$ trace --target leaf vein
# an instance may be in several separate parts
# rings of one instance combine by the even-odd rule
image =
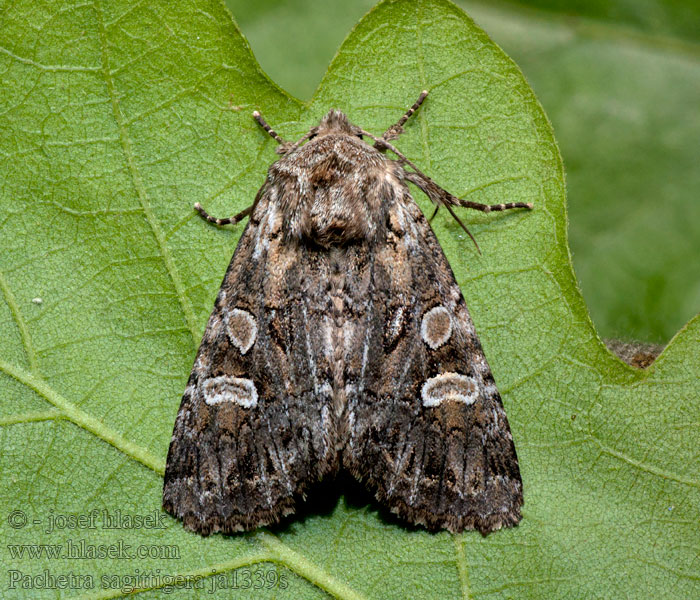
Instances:
[[[59,411],[53,410],[46,410],[44,411],[33,411],[7,416],[0,419],[0,426],[5,426],[17,424],[29,423],[43,421],[56,420],[64,417]]]
[[[269,557],[262,553],[258,553],[239,557],[227,562],[213,565],[209,567],[202,568],[179,574],[178,576],[189,581],[196,581],[200,578],[207,577],[225,572],[232,571],[242,567],[269,561]],[[166,579],[162,579],[163,583],[149,587],[139,588],[135,589],[131,592],[126,592],[119,589],[107,590],[80,596],[80,600],[106,600],[130,596],[136,593],[157,590],[172,584],[168,584]]]
[[[45,398],[48,402],[61,411],[63,416],[78,426],[83,428],[127,455],[159,474],[163,476],[165,468],[164,462],[150,453],[147,449],[127,439],[119,433],[98,419],[88,414],[69,401],[55,390],[43,379],[17,366],[6,362],[0,359],[0,370]]]
[[[453,535],[453,539],[455,551],[455,556],[459,578],[462,597],[465,600],[473,600],[473,597],[471,593],[467,560],[463,545],[463,539],[462,535]]]
[[[641,470],[660,477],[664,479],[668,479],[682,484],[700,489],[700,481],[682,476],[632,458],[621,452],[613,449],[606,446],[596,438],[591,435],[591,440],[595,442],[599,447],[602,453],[620,460]]]
[[[2,271],[0,271],[0,289],[1,289],[16,325],[19,331],[26,357],[31,371],[36,372],[38,368],[37,360],[30,333],[26,323],[23,318],[15,298]]]
[[[135,190],[160,251],[168,274],[175,289],[187,324],[192,336],[194,347],[198,346],[200,334],[195,313],[184,291],[184,287],[171,254],[165,242],[165,236],[154,214],[149,202],[145,187],[138,169],[124,117],[121,112],[110,69],[108,52],[107,37],[102,12],[98,2],[94,5],[99,27],[99,35],[102,54],[102,71],[111,100],[113,116],[117,125],[126,162]]]
[[[28,58],[17,55],[6,48],[0,46],[0,51],[18,62],[32,66],[44,71],[53,72],[76,72],[99,73],[101,69],[98,67],[90,67],[67,65],[45,65]]]
[[[164,462],[151,454],[148,450],[126,438],[94,417],[81,410],[58,393],[42,379],[33,375],[21,368],[10,364],[0,359],[0,370],[32,389],[60,410],[65,418],[113,446],[118,450],[162,476],[165,469]],[[261,532],[255,537],[273,553],[268,558],[262,557],[257,561],[267,560],[280,563],[321,589],[342,600],[365,600],[365,597],[334,577],[323,569],[285,544],[275,536],[266,532]],[[117,590],[116,595],[105,595],[87,596],[91,598],[113,598],[122,596]],[[205,571],[211,574],[214,567]]]
[[[265,531],[261,531],[254,536],[272,553],[274,562],[280,562],[305,579],[336,598],[343,600],[366,600],[366,597],[332,576],[319,566],[315,564],[282,542],[275,536]]]

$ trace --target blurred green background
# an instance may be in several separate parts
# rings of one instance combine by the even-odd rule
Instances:
[[[636,0],[541,0],[506,3],[456,2],[519,64],[552,122],[567,174],[570,246],[577,277],[600,337],[666,343],[700,308],[700,2],[696,0]],[[354,24],[376,3],[372,0],[263,0],[253,3],[242,0],[225,0],[265,72],[288,93],[306,101],[311,97],[333,55]]]

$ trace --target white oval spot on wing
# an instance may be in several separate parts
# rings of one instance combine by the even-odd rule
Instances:
[[[424,406],[429,407],[439,406],[444,401],[455,401],[462,402],[468,405],[473,404],[477,399],[479,395],[479,390],[476,381],[471,377],[452,372],[446,372],[428,379],[423,385],[421,391],[421,395]]]
[[[452,331],[452,320],[449,311],[443,306],[436,306],[424,314],[421,325],[421,336],[425,343],[432,349],[436,349],[446,343],[450,338]]]
[[[234,346],[236,346],[243,355],[251,348],[255,340],[257,333],[257,325],[255,319],[252,314],[247,311],[236,308],[227,315],[227,329],[229,337]]]
[[[238,378],[226,375],[209,378],[200,383],[205,402],[210,405],[215,405],[227,402],[234,402],[245,408],[251,408],[256,406],[258,397],[256,388],[254,384],[250,379]]]

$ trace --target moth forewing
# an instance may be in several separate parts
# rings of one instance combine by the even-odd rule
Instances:
[[[486,206],[458,199],[439,187],[391,144],[428,94],[423,92],[416,103],[379,138],[351,124],[343,113],[333,109],[297,143],[286,142],[255,112],[254,118],[279,144],[280,159],[273,164],[253,206],[228,219],[215,219],[197,204],[201,216],[220,226],[250,216],[223,281],[180,406],[167,459],[163,497],[164,508],[200,534],[241,531],[273,523],[293,512],[312,484],[344,468],[365,484],[383,505],[412,523],[456,532],[474,528],[484,533],[519,522],[523,496],[516,452],[502,403],[463,297],[434,233],[410,194],[406,181],[414,182],[439,206],[460,205],[487,211],[532,207],[522,202]]]

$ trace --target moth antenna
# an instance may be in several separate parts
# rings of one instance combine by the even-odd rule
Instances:
[[[216,218],[212,216],[203,208],[199,202],[194,204],[194,208],[205,220],[218,226],[221,226],[231,224],[235,225],[251,213],[254,206],[254,204],[233,216],[228,218]]]
[[[421,105],[427,96],[429,91],[423,90],[417,100],[394,125],[390,126],[382,135],[382,140],[392,140],[397,139],[404,131],[403,126],[406,122],[416,111]],[[382,144],[376,141],[374,147],[382,151]]]
[[[429,92],[427,90],[423,90],[416,101],[406,112],[399,120],[396,124],[399,127],[403,126],[405,123],[415,112],[422,104]]]
[[[436,216],[438,213],[440,205],[436,205],[435,209],[433,213],[429,219],[429,222],[433,222],[432,221]]]

